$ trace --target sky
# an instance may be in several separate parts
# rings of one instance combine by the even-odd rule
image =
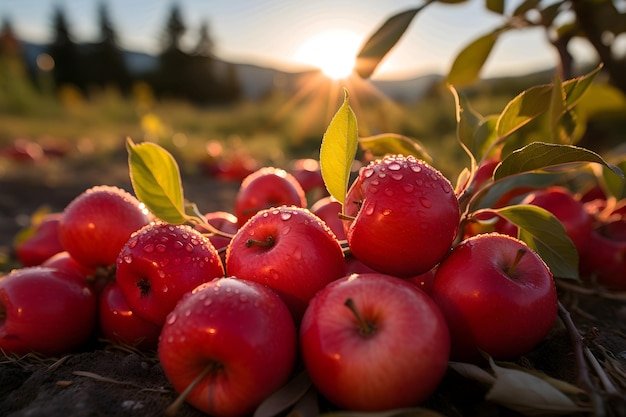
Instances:
[[[333,30],[347,35],[356,49],[391,15],[421,5],[418,0],[177,0],[187,31],[184,41],[190,46],[194,44],[201,25],[207,22],[217,57],[230,61],[273,67],[288,71],[296,71],[313,62],[311,39],[323,32]],[[472,40],[500,25],[502,17],[486,11],[483,0],[469,0],[462,4],[433,4],[421,11],[413,21],[404,36],[377,70],[374,79],[404,79],[432,73],[445,74],[460,50]],[[0,18],[9,18],[18,37],[29,41],[46,42],[51,39],[53,10],[58,5],[65,10],[75,41],[89,41],[97,38],[97,10],[103,0],[0,0]],[[163,30],[174,0],[107,0],[106,4],[122,47],[133,50],[155,53],[159,50],[159,37]],[[482,75],[486,77],[522,74],[539,69],[551,68],[559,62],[556,52],[548,43],[542,29],[518,30],[500,38],[484,68]],[[580,43],[573,50],[575,57],[593,58],[593,50]]]

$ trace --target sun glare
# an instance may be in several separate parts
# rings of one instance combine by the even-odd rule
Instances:
[[[328,77],[334,79],[340,79],[349,76],[353,71],[355,64],[355,58],[359,48],[361,40],[358,35],[352,32],[341,30],[329,30],[318,34],[304,42],[297,50],[294,57],[299,62],[317,67]]]

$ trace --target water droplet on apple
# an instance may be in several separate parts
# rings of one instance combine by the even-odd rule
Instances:
[[[191,244],[187,244],[186,246],[185,244],[185,250],[190,253],[193,252],[194,248],[195,247]]]
[[[401,165],[397,162],[392,162],[387,166],[389,170],[393,171],[397,171],[401,169]]]
[[[281,234],[286,235],[290,232],[291,228],[290,226],[286,226],[281,232]]]
[[[420,165],[411,165],[410,168],[413,172],[417,172],[415,173],[421,172],[422,169]]]
[[[150,253],[154,252],[155,249],[154,244],[146,244],[143,248],[144,251],[148,253]]]
[[[213,300],[211,299],[207,299],[203,301],[203,305],[206,307],[210,306],[212,304]]]
[[[159,278],[165,278],[166,274],[164,271],[160,270],[159,270],[157,274],[158,274]]]
[[[125,255],[124,255],[123,259],[125,263],[129,264],[132,263],[132,256],[129,254]]]
[[[391,178],[395,180],[399,181],[403,179],[403,174],[399,172],[396,172],[391,174]]]
[[[385,194],[386,195],[390,197],[394,195],[394,191],[392,189],[388,188],[386,188],[384,192]]]
[[[428,199],[425,197],[420,197],[419,200],[422,205],[426,208],[428,208],[432,207],[432,202]]]
[[[162,291],[163,293],[167,293],[169,290],[170,289],[166,286],[163,286]]]
[[[138,241],[135,239],[134,239],[130,241],[128,245],[129,248],[132,249],[138,244]]]
[[[285,221],[290,219],[292,217],[292,213],[290,212],[283,212],[280,214],[280,218]]]
[[[166,250],[166,246],[162,244],[157,244],[156,247],[156,251],[160,253],[164,253]]]
[[[403,190],[408,193],[412,193],[414,190],[414,186],[412,184],[406,183],[407,184],[403,184]]]
[[[378,188],[374,187],[369,187],[368,190],[371,194],[376,194],[378,192]]]
[[[366,178],[372,177],[371,176],[374,174],[374,170],[372,168],[366,167],[368,168],[364,168],[363,172],[363,176]]]
[[[194,238],[191,239],[191,244],[195,246],[198,246],[199,244],[199,243],[198,239]]]
[[[177,319],[177,316],[175,312],[172,312],[172,313],[168,315],[167,320],[167,324],[171,325],[174,324]]]
[[[365,208],[364,213],[367,215],[372,215],[374,212],[375,208],[375,204],[371,203],[373,204],[368,204]]]
[[[189,236],[187,233],[183,233],[182,235],[181,233],[181,237],[185,240],[186,240],[190,237]]]
[[[266,218],[270,215],[269,214],[268,212],[264,212],[263,215],[264,218]]]
[[[392,213],[392,210],[390,209],[386,209],[382,211],[382,214],[385,216],[387,216]]]
[[[382,179],[386,177],[386,173],[382,172],[381,171],[378,175],[378,177]]]

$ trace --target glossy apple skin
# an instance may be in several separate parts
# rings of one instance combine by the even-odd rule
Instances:
[[[414,276],[430,270],[448,253],[456,236],[460,220],[459,204],[450,182],[437,170],[424,162],[411,156],[390,155],[374,161],[359,171],[359,175],[348,191],[345,204],[345,214],[355,218],[352,222],[345,222],[347,240],[351,251],[358,259],[379,272],[400,277]]]
[[[118,285],[114,280],[106,285],[99,295],[98,300],[99,313],[98,318],[99,329],[103,336],[108,340],[115,343],[134,347],[141,350],[156,350],[162,326],[154,324],[139,317],[131,310]]]
[[[207,237],[191,227],[184,225],[173,225],[161,222],[154,222],[134,233],[119,253],[115,278],[132,311],[140,317],[157,325],[162,325],[167,315],[186,292],[190,291],[197,286],[214,278],[224,276],[223,264],[219,255]]]
[[[313,298],[303,318],[300,329],[300,349],[303,361],[315,386],[328,400],[342,409],[364,411],[377,411],[414,406],[426,400],[436,389],[443,377],[447,367],[450,347],[449,333],[443,317],[435,303],[422,291],[402,279],[377,273],[366,273],[349,275],[328,285]],[[344,304],[348,298],[352,299],[363,319],[375,326],[374,334],[362,334],[356,315]]]
[[[430,295],[441,309],[450,329],[452,346],[451,360],[479,363],[482,357],[479,350],[487,353],[497,360],[511,359],[527,353],[545,339],[557,317],[558,299],[551,272],[541,258],[520,241],[507,235],[492,233],[474,236],[459,243],[452,252],[438,267]],[[526,251],[511,278],[506,272],[513,263],[520,249]]]
[[[64,208],[59,227],[59,238],[64,248],[80,263],[92,267],[114,265],[119,252],[133,232],[150,223],[150,215],[145,207],[131,194],[117,187],[103,185],[92,187],[79,195]]]
[[[234,214],[224,211],[215,211],[213,212],[205,213],[204,216],[207,221],[210,225],[223,232],[232,235],[236,233],[238,229],[238,222],[236,217]],[[230,238],[219,235],[209,235],[207,236],[215,248],[219,251],[224,250],[230,242]],[[208,231],[200,225],[195,226],[195,228],[202,233],[206,233]]]
[[[16,244],[15,251],[16,256],[23,266],[34,266],[39,265],[52,256],[64,250],[59,238],[58,232],[61,213],[48,213],[42,217],[40,221],[36,225],[32,225],[32,234]]]
[[[96,295],[86,283],[82,284],[72,275],[58,269],[39,266],[33,266],[15,270],[0,279],[0,343],[0,348],[6,352],[21,355],[31,352],[35,352],[49,356],[55,356],[72,352],[88,340],[95,327],[96,315]]]
[[[267,285],[279,294],[292,313],[295,321],[299,322],[311,298],[322,288],[332,281],[345,275],[346,267],[342,249],[336,237],[324,222],[305,208],[282,206],[261,211],[251,218],[238,232],[233,238],[226,251],[226,274],[235,277]],[[250,239],[265,242],[272,238],[274,242],[268,245],[249,244]]]
[[[297,354],[297,333],[290,313],[279,297],[267,287],[260,284],[229,277],[218,279],[201,285],[185,296],[168,317],[162,332],[158,349],[158,354],[165,373],[177,392],[181,392],[208,366],[214,366],[214,370],[207,375],[187,397],[187,401],[201,411],[215,417],[233,417],[250,415],[264,399],[287,382],[294,368]]]
[[[553,186],[542,190],[532,192],[520,202],[523,204],[528,204],[537,206],[545,209],[554,215],[563,225],[567,233],[579,252],[580,252],[588,239],[592,229],[592,217],[586,210],[582,202],[576,199],[572,193],[566,188],[558,186]]]
[[[307,207],[306,195],[300,184],[293,175],[282,169],[271,167],[263,167],[246,177],[242,182],[239,190],[235,198],[234,209],[234,213],[238,220],[238,226],[241,227],[249,219],[260,210],[276,207],[283,205],[292,205],[300,207]]]
[[[436,271],[436,266],[430,270],[424,273],[415,276],[399,278],[418,287],[423,291],[429,294],[432,289],[432,287]],[[351,256],[345,256],[347,270],[345,275],[355,274],[372,273],[376,273],[378,272],[369,267],[359,260]]]
[[[344,222],[339,216],[342,212],[342,204],[332,196],[325,196],[318,200],[310,207],[310,211],[322,219],[335,234],[338,240],[345,240],[347,239],[344,228]]]
[[[319,161],[311,158],[303,158],[292,161],[289,171],[301,185],[305,193],[310,193],[316,189],[325,190],[325,184],[321,172]]]

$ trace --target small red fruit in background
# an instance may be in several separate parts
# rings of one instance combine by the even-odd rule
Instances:
[[[163,328],[158,348],[158,355],[168,379],[179,393],[187,389],[197,378],[201,378],[185,400],[203,412],[216,417],[234,417],[251,415],[262,401],[287,382],[294,368],[297,354],[297,333],[289,311],[279,297],[266,286],[234,278],[221,278],[199,286],[185,296],[169,315]]]
[[[497,359],[512,359],[528,352],[540,343],[546,337],[557,317],[558,299],[551,272],[541,258],[521,241],[506,235],[492,233],[474,236],[459,243],[452,252],[438,267],[430,295],[441,309],[450,329],[452,346],[451,359],[456,361],[477,362],[482,359],[479,349]]]
[[[151,218],[147,209],[131,194],[117,187],[111,186],[95,186],[82,193],[65,207],[59,225],[59,238],[64,248],[80,263],[90,267],[107,266],[114,264],[120,251],[132,233],[149,223]]]
[[[288,172],[292,174],[300,184],[306,194],[312,193],[316,191],[320,191],[318,194],[326,193],[325,184],[321,172],[320,164],[318,160],[310,158],[303,158],[292,161]]]
[[[33,224],[18,235],[16,240],[15,251],[16,256],[23,266],[34,266],[39,265],[52,256],[64,250],[59,239],[58,233],[61,213],[48,213],[35,220]]]
[[[414,276],[430,270],[448,253],[455,238],[460,220],[459,204],[451,184],[439,171],[422,161],[410,156],[395,155],[376,160],[359,170],[359,175],[348,191],[345,202],[345,214],[355,219],[345,223],[347,239],[353,255],[372,268],[382,273],[402,277]]]
[[[300,207],[307,207],[307,202],[305,193],[300,184],[293,175],[282,169],[271,167],[263,167],[246,177],[242,182],[235,199],[235,208],[234,213],[238,220],[238,226],[241,226],[257,212],[267,208],[276,207],[283,205],[292,205]]]
[[[104,337],[110,341],[119,344],[131,346],[141,350],[156,350],[162,326],[154,324],[139,317],[130,309],[126,300],[118,284],[114,281],[108,283],[104,288],[99,295],[98,302],[99,312],[98,319],[99,329]]]
[[[324,222],[305,208],[282,206],[261,211],[251,218],[236,234],[227,249],[225,266],[227,275],[267,285],[279,294],[292,313],[295,320],[299,322],[311,298],[322,288],[332,281],[345,275],[346,267],[342,249],[336,237]]]
[[[364,411],[377,411],[414,406],[426,400],[435,390],[443,378],[447,368],[450,348],[450,338],[444,318],[438,308],[428,295],[402,279],[377,273],[351,275],[333,282],[319,292],[311,301],[302,321],[300,329],[300,349],[305,366],[315,386],[331,402],[342,409]]]
[[[310,211],[317,216],[322,219],[335,234],[339,241],[346,240],[346,236],[344,228],[344,222],[339,216],[342,212],[342,204],[332,196],[326,196],[318,200],[311,206]]]
[[[73,275],[62,270],[48,267],[35,266],[17,269],[0,279],[0,348],[5,352],[20,355],[33,352],[49,356],[54,356],[71,352],[87,341],[95,328],[96,316],[96,296],[86,282],[82,283]]]
[[[149,224],[132,235],[119,253],[116,270],[116,280],[132,311],[140,317],[157,325],[162,325],[166,317],[183,295],[202,283],[224,275],[223,264],[219,255],[208,239],[198,231],[188,225],[173,225],[161,222]]]

